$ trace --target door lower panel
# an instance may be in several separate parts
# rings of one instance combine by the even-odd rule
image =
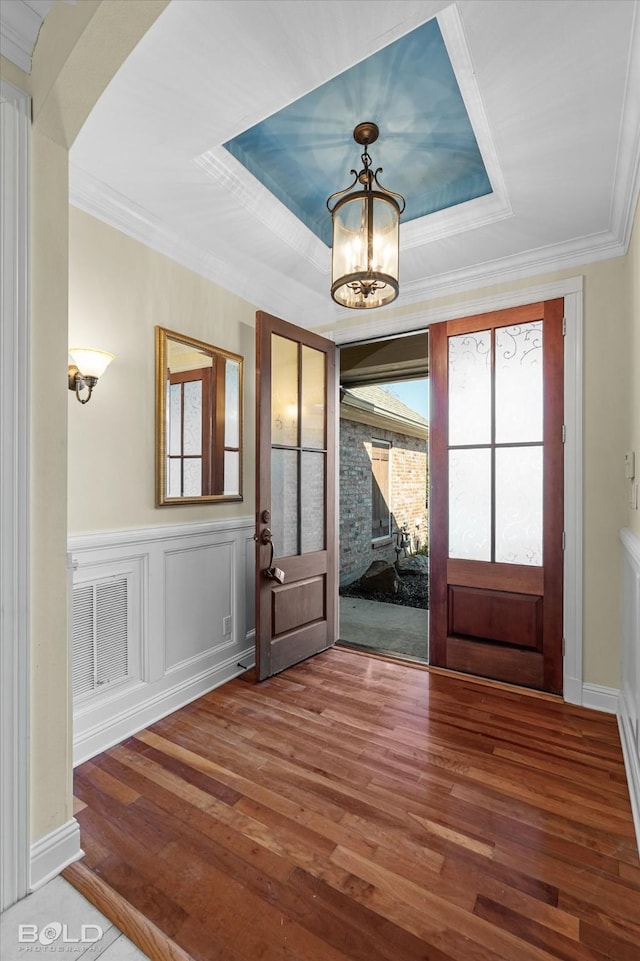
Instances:
[[[535,652],[505,648],[496,648],[487,643],[456,638],[448,637],[446,646],[447,668],[470,674],[478,675],[524,686],[543,688],[543,655]]]
[[[449,589],[449,634],[466,636],[541,651],[543,634],[543,597],[500,591],[485,591],[474,588],[451,585]]]
[[[315,578],[296,582],[292,584],[285,584],[274,589],[272,595],[272,637],[276,637],[314,621],[326,618],[325,602],[326,592],[326,576],[320,576]]]
[[[271,645],[271,663],[272,673],[278,673],[290,666],[292,661],[297,662],[324,650],[333,644],[333,639],[329,631],[327,621],[321,621],[290,632],[272,640]]]

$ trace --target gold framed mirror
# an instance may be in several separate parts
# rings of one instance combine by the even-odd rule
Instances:
[[[241,356],[157,325],[156,329],[156,506],[170,506],[242,500],[243,379],[243,360]]]

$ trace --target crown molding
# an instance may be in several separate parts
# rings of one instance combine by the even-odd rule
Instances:
[[[141,243],[160,253],[254,305],[259,298],[260,309],[281,316],[296,316],[301,325],[311,327],[314,322],[327,322],[332,310],[325,309],[322,298],[317,296],[315,305],[308,290],[291,278],[282,278],[264,265],[248,258],[244,260],[242,270],[185,240],[142,207],[70,162],[69,167],[69,200],[70,204]]]
[[[413,248],[511,217],[513,213],[485,109],[459,13],[454,4],[436,15],[443,38],[492,188],[492,193],[402,224],[400,243],[401,251]],[[324,275],[330,257],[330,249],[228,151],[223,146],[216,146],[195,158],[194,163],[203,169],[208,176],[273,233]]]
[[[205,152],[194,160],[216,184],[232,195],[251,215],[263,224],[284,243],[294,250],[322,274],[326,274],[330,256],[330,249],[301,221],[229,152],[222,145]]]
[[[353,311],[337,310],[331,302],[311,293],[292,278],[277,276],[262,264],[248,260],[240,270],[181,238],[148,212],[70,163],[70,203],[89,214],[253,304],[259,299],[259,308],[280,316],[295,317],[300,325],[313,329],[321,327],[338,327],[346,320],[353,320]],[[556,271],[579,268],[589,263],[626,255],[629,239],[622,236],[630,210],[636,211],[637,183],[620,212],[622,220],[616,233],[608,231],[412,282],[401,284],[400,298],[395,302],[394,309],[420,304],[432,299]],[[405,315],[396,319],[390,312],[376,312],[375,322],[362,325],[362,317],[356,325],[362,336],[374,335],[377,330],[388,330],[391,322],[397,331],[413,329],[405,324]],[[637,182],[638,163],[633,168]],[[418,313],[424,320],[424,309]]]
[[[54,0],[4,0],[0,7],[0,54],[26,73],[31,73],[31,64],[33,51],[43,19],[54,4]]]
[[[626,87],[615,176],[612,195],[611,212],[612,229],[620,239],[626,255],[630,241],[640,193],[640,5],[636,3],[630,46]]]

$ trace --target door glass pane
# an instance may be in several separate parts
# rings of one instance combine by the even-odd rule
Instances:
[[[201,455],[202,451],[202,380],[197,380],[184,383],[184,445],[183,454],[188,455]]]
[[[202,462],[201,458],[184,458],[183,463],[183,496],[199,496],[202,492]]]
[[[448,338],[449,438],[449,446],[487,444],[491,442],[491,330],[471,333]]]
[[[238,451],[225,451],[224,456],[224,493],[230,495],[239,493],[240,484],[239,473],[239,460],[240,456]]]
[[[182,435],[181,431],[182,423],[182,384],[169,385],[168,424],[169,436],[167,442],[167,450],[170,455],[181,455],[182,451]]]
[[[325,374],[325,354],[319,350],[302,345],[302,367],[301,446],[306,447],[325,448],[325,421],[326,395]]]
[[[298,555],[298,452],[294,450],[285,450],[274,448],[272,452],[271,503],[272,518],[271,523],[275,557],[281,557]]]
[[[454,450],[449,452],[449,557],[460,558],[487,561],[491,561],[491,451],[486,449]]]
[[[224,443],[226,447],[238,448],[240,444],[239,436],[240,432],[239,404],[240,379],[239,374],[240,366],[238,362],[226,358],[225,365],[225,438]]]
[[[298,446],[298,345],[294,342],[272,333],[272,378],[271,433],[272,445]]]
[[[542,566],[543,522],[543,452],[541,447],[516,447],[496,450],[496,562]]]
[[[542,321],[496,329],[495,354],[496,443],[540,442],[543,438],[543,378]]]
[[[325,453],[320,453],[303,451],[301,455],[301,504],[302,538],[301,553],[323,550],[325,546],[324,530],[325,526]]]

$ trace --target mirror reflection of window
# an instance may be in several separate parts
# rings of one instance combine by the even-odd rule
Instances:
[[[161,408],[157,411],[158,425],[158,463],[157,502],[159,506],[177,503],[193,503],[199,500],[241,499],[242,465],[242,358],[158,326],[156,330],[157,346],[157,398]]]
[[[211,476],[211,401],[212,367],[177,373],[169,370],[167,378],[167,495],[171,497],[194,496],[212,493]]]

